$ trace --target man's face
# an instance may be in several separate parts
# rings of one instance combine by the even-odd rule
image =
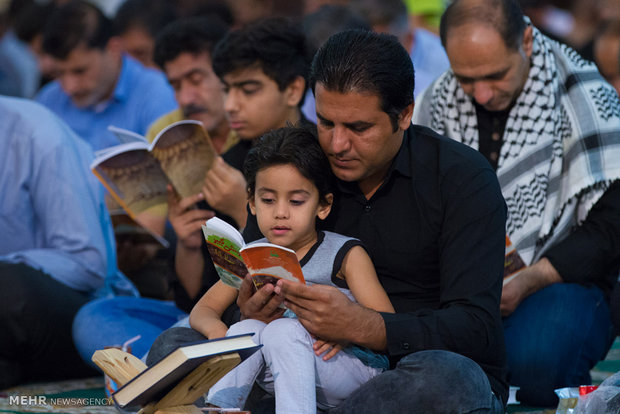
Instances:
[[[602,36],[596,41],[594,49],[594,59],[602,76],[613,86],[620,96],[620,37],[614,36]]]
[[[69,53],[65,60],[54,59],[54,66],[56,78],[60,83],[62,88],[70,97],[76,107],[88,107],[104,101],[110,98],[114,90],[121,65],[120,54],[108,47],[102,50],[98,49],[90,49],[82,44]]]
[[[139,26],[134,26],[119,36],[121,40],[122,46],[124,51],[147,67],[157,68],[157,65],[153,62],[154,43],[154,39],[146,30]]]
[[[484,25],[466,24],[449,29],[446,41],[446,51],[453,71],[464,92],[489,111],[499,111],[508,109],[514,102],[522,90],[528,76],[532,46],[532,30],[530,26],[525,31],[522,43],[518,50],[507,48],[499,33],[492,28]]]
[[[174,59],[165,63],[164,68],[167,77],[175,92],[176,99],[186,118],[202,122],[207,131],[215,131],[222,123],[226,123],[224,108],[224,95],[221,82],[213,71],[209,55],[205,52],[197,55],[185,52],[180,54]]]
[[[248,140],[259,137],[268,131],[285,126],[291,115],[296,109],[301,94],[293,91],[293,86],[287,87],[284,91],[280,90],[276,82],[264,74],[261,68],[251,67],[246,69],[242,69],[226,74],[223,78],[225,96],[225,108],[230,127],[237,132],[240,139]]]
[[[373,194],[383,181],[392,162],[399,150],[404,132],[411,123],[413,103],[400,114],[397,132],[394,131],[388,114],[382,111],[379,97],[375,94],[352,92],[342,94],[325,89],[320,83],[315,88],[318,133],[320,145],[327,156],[334,174],[343,181],[357,181],[360,188],[367,197]]]

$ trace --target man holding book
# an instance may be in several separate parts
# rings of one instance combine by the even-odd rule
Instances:
[[[246,222],[246,208],[247,202],[246,183],[240,170],[253,141],[267,131],[298,122],[302,119],[300,108],[305,91],[308,67],[303,33],[293,23],[283,19],[268,19],[229,33],[217,46],[212,55],[214,71],[225,85],[226,93],[224,102],[227,119],[240,141],[215,160],[215,165],[208,171],[202,193],[183,198],[169,190],[169,218],[177,237],[175,260],[175,304],[149,299],[121,298],[103,299],[89,304],[81,310],[74,322],[74,335],[82,358],[89,360],[94,351],[108,345],[119,344],[137,335],[141,335],[140,339],[132,344],[133,352],[140,357],[146,353],[157,336],[188,313],[201,295],[219,279],[207,252],[200,226],[215,214],[239,228]],[[232,322],[239,317],[231,307],[227,321]]]
[[[392,369],[375,377],[362,386],[330,413],[418,412],[478,412],[503,413],[508,393],[505,377],[505,354],[499,305],[502,285],[505,237],[505,206],[494,171],[477,151],[438,135],[430,129],[410,124],[413,108],[414,74],[410,57],[394,36],[363,31],[347,31],[332,36],[314,57],[309,81],[315,93],[319,141],[338,180],[333,209],[321,228],[360,239],[372,257],[379,279],[396,310],[395,314],[379,313],[354,303],[335,288],[279,281],[276,287],[268,284],[255,292],[248,277],[242,282],[237,302],[244,317],[268,322],[282,316],[282,302],[298,316],[299,320],[310,333],[322,339],[343,344],[354,343],[388,355]],[[252,216],[243,232],[246,243],[262,237]],[[180,333],[157,339],[163,343],[151,349],[150,360],[180,337]]]

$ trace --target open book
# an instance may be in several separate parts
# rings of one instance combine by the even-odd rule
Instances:
[[[125,143],[96,152],[97,156],[91,165],[91,169],[118,203],[134,218],[140,213],[157,205],[165,205],[167,201],[167,192],[166,187],[169,181],[181,197],[186,197],[200,192],[207,172],[213,164],[216,154],[209,137],[200,122],[192,120],[184,120],[172,124],[161,131],[150,144],[144,139],[140,140],[138,134],[113,127],[113,132]],[[120,138],[124,134],[126,139]]]
[[[286,279],[305,283],[301,267],[294,251],[281,246],[269,243],[253,243],[246,245],[241,234],[232,226],[219,218],[215,217],[206,221],[202,228],[209,252],[219,276],[223,283],[238,289],[243,279],[247,276],[251,277],[257,290],[266,283],[276,283],[278,279]]]
[[[525,263],[512,243],[508,236],[506,234],[505,260],[504,267],[504,272],[503,285],[506,285],[508,283],[524,269],[527,267]]]
[[[91,359],[114,380],[123,385],[111,396],[116,404],[122,408],[144,407],[154,403],[161,408],[192,404],[225,374],[260,348],[252,339],[252,333],[245,334],[192,343],[179,347],[150,367],[146,367],[136,358],[118,349],[108,349],[96,351]]]

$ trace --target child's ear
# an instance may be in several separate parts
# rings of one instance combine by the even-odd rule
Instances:
[[[248,202],[250,209],[252,215],[256,215],[255,206],[255,201],[253,196],[248,198]]]
[[[305,89],[306,81],[302,76],[298,76],[286,87],[285,91],[287,104],[292,107],[296,107],[299,103],[303,97]]]
[[[333,193],[329,193],[325,195],[325,202],[321,202],[319,205],[317,213],[317,217],[322,220],[324,220],[329,214],[330,213],[333,202]]]

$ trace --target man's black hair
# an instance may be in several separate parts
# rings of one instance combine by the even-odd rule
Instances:
[[[517,50],[520,48],[526,26],[523,13],[517,1],[515,0],[480,0],[475,2],[458,0],[454,0],[446,9],[441,17],[440,24],[440,36],[442,44],[445,49],[448,32],[453,28],[461,26],[468,23],[483,24],[491,27],[498,32],[503,40],[506,47],[512,50]]]
[[[135,27],[139,27],[146,31],[154,40],[162,28],[172,22],[177,18],[176,8],[171,4],[169,0],[125,0],[116,12],[113,22],[113,33],[116,35],[121,35]]]
[[[254,196],[256,183],[256,176],[258,172],[266,168],[278,165],[292,165],[297,168],[300,174],[312,182],[317,187],[319,195],[319,201],[324,204],[327,202],[326,195],[333,192],[334,178],[329,162],[318,141],[314,129],[308,126],[288,126],[268,132],[259,138],[246,157],[243,168],[245,177],[247,181],[247,191],[250,198]]]
[[[304,35],[299,26],[294,24],[291,20],[284,18],[268,18],[251,23],[240,29],[229,32],[223,40],[217,45],[213,54],[213,68],[218,77],[222,78],[227,74],[237,70],[257,66],[271,79],[277,83],[278,87],[282,91],[300,76],[307,80],[308,66],[308,59],[306,52]]]
[[[212,57],[216,44],[224,37],[229,28],[218,18],[210,17],[191,17],[176,21],[166,26],[159,34],[156,39],[154,53],[154,62],[163,69],[165,64],[173,60],[183,53],[189,53],[193,55],[198,55],[206,52]]]
[[[310,85],[314,92],[317,83],[329,91],[344,93],[354,92],[375,94],[379,97],[382,110],[389,115],[394,132],[398,129],[399,116],[405,108],[414,102],[414,89],[415,81],[414,70],[410,56],[394,35],[380,34],[369,31],[359,30],[350,30],[333,35],[319,50],[313,60],[310,73]]]
[[[58,59],[65,60],[74,49],[84,44],[88,49],[104,49],[112,35],[112,25],[110,20],[95,6],[85,1],[79,0],[74,0],[57,8],[50,16],[44,29],[42,46],[44,52]]]

